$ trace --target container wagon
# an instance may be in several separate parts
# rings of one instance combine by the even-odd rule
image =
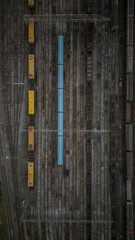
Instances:
[[[30,59],[28,59],[29,63],[28,72],[28,76],[30,79],[34,79],[34,54],[29,54],[28,58]]]
[[[34,43],[34,20],[30,20],[28,24],[28,42],[30,43]]]
[[[32,162],[28,162],[28,187],[33,187],[34,185],[34,163]]]
[[[133,202],[127,202],[127,230],[129,231],[133,231]]]
[[[133,46],[128,46],[127,49],[127,73],[132,73],[133,71]]]
[[[94,23],[88,23],[87,26],[87,50],[90,54],[92,52],[93,44],[93,37],[94,27]]]
[[[133,101],[133,74],[128,74],[127,77],[127,101]]]
[[[28,6],[30,7],[34,7],[34,0],[28,0]]]
[[[34,91],[29,91],[28,94],[28,114],[34,114]]]
[[[33,126],[29,126],[28,129],[28,150],[34,150],[34,127]]]
[[[131,123],[131,102],[126,102],[126,123]]]
[[[132,181],[133,180],[129,179],[127,181],[127,201],[132,201],[132,196],[133,198],[132,193],[133,195],[132,190]]]
[[[126,150],[129,151],[133,151],[133,125],[131,124],[126,124]]]
[[[127,179],[133,179],[133,153],[131,152],[127,152]]]
[[[134,0],[130,0],[126,1],[128,2],[128,14],[127,12],[128,17],[133,17],[134,13]]]
[[[133,18],[128,18],[127,23],[127,45],[133,45]]]

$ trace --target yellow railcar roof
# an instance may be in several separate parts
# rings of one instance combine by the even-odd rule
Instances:
[[[30,43],[34,43],[34,20],[30,20],[32,21],[29,21],[28,34],[28,42]]]
[[[35,6],[34,5],[34,0],[28,0],[28,5],[31,7]]]
[[[34,54],[29,54],[28,58],[29,62],[28,67],[28,77],[31,79],[35,78],[34,77]]]
[[[34,163],[33,162],[29,162],[28,165],[28,187],[33,187],[34,185]]]
[[[34,127],[33,126],[29,126],[28,129],[28,150],[34,150]]]
[[[28,113],[30,114],[34,114],[34,91],[29,91],[28,104]]]

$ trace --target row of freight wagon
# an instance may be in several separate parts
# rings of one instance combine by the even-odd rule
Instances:
[[[63,164],[63,69],[64,49],[64,37],[59,35],[58,38],[58,137],[57,156],[57,162],[60,166],[61,165]],[[28,76],[29,80],[33,80],[34,78],[34,54],[29,54],[28,59]],[[29,90],[28,95],[28,114],[30,115],[34,115],[34,92],[33,90]],[[28,187],[33,187],[34,183],[33,178],[34,180],[34,164],[35,163],[32,162],[28,163]],[[34,151],[34,127],[30,126],[28,130],[28,150],[30,151]],[[34,43],[34,21],[32,18],[28,23],[28,41],[31,45],[32,44]]]
[[[127,74],[133,74],[133,43],[134,39],[133,41],[134,25],[134,0],[128,0],[127,3],[128,7],[127,5]]]
[[[126,149],[127,169],[126,179],[127,199],[127,209],[126,207],[127,215],[127,240],[133,240],[134,238],[134,213],[133,208],[134,210],[133,195],[133,123],[132,119],[133,95],[133,44],[134,18],[133,20],[134,14],[134,0],[128,0],[127,3],[127,54],[127,79],[126,104]]]
[[[28,150],[29,154],[28,169],[28,187],[33,187],[34,185],[34,146],[34,92],[33,88],[34,74],[34,54],[32,53],[31,55],[31,52],[28,56],[28,78],[30,82],[30,89],[28,92],[28,113],[29,117],[28,136]],[[34,44],[34,20],[32,19],[28,21],[28,43],[30,44]],[[34,0],[28,0],[28,6],[31,8],[35,7],[34,6]]]

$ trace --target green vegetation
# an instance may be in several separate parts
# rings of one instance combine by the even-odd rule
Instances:
[[[2,199],[2,195],[1,182],[0,184],[0,239],[4,240],[8,239],[8,237],[7,224],[6,220],[5,211]]]

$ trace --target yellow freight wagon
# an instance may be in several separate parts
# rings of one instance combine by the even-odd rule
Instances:
[[[32,162],[28,162],[28,187],[33,187],[34,185],[34,163]]]
[[[34,91],[29,91],[28,102],[28,114],[34,114]]]
[[[34,0],[28,0],[28,3],[29,7],[34,7]]]
[[[33,126],[29,126],[28,129],[28,150],[34,150],[34,127]]]
[[[30,20],[29,22],[28,31],[28,42],[30,43],[34,43],[34,20]]]
[[[28,69],[29,67],[28,72],[28,77],[31,79],[35,78],[34,77],[34,54],[29,54],[29,65]]]

